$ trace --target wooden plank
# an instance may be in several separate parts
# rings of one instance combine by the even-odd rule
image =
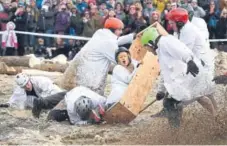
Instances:
[[[119,103],[117,103],[107,110],[105,114],[104,119],[108,124],[121,123],[126,124],[133,120],[136,116],[123,105],[122,104],[118,102]]]
[[[130,111],[135,115],[138,115],[140,111],[142,108],[147,96],[150,92],[155,83],[155,81],[157,78],[159,74],[160,69],[159,67],[158,60],[157,56],[153,55],[153,53],[147,52],[143,60],[143,63],[139,68],[136,74],[133,79],[130,83],[125,93],[121,99],[120,102],[122,104]]]
[[[142,47],[141,40],[140,41],[142,33],[148,29],[149,27],[153,27],[157,28],[158,32],[163,35],[168,35],[168,34],[164,28],[157,22],[153,24],[148,27],[139,33],[138,33],[137,37],[133,42],[129,49],[131,54],[132,58],[139,61],[142,60],[142,59],[145,55],[147,51],[147,50],[143,45]]]

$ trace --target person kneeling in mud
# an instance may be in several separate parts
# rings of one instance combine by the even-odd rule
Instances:
[[[114,67],[113,72],[111,79],[111,84],[112,88],[111,92],[107,98],[106,107],[107,108],[111,107],[113,104],[118,102],[125,92],[130,82],[136,73],[137,69],[140,64],[141,63],[131,58],[130,52],[124,47],[120,47],[119,50],[116,51],[115,55],[115,59],[118,64]]]
[[[31,77],[26,74],[22,73],[18,73],[20,74],[17,74],[15,79],[16,83],[17,84],[11,97],[8,102],[4,104],[0,104],[0,107],[12,107],[22,109],[28,108],[32,108],[32,112],[35,117],[37,117],[37,109],[41,107],[42,105],[37,101],[42,100],[51,95],[60,94],[65,94],[65,92],[51,81],[49,78],[41,76],[33,76]],[[54,103],[57,104],[58,102]]]
[[[64,97],[65,98],[64,103],[66,107],[66,109],[53,109],[49,114],[47,118],[48,120],[52,120],[60,122],[62,121],[69,120],[70,124],[75,125],[82,125],[99,123],[101,122],[101,118],[104,113],[104,109],[103,108],[106,101],[106,98],[100,95],[86,87],[80,86],[78,86],[73,89],[67,93]]]

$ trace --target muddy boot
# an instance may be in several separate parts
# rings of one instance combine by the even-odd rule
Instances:
[[[168,113],[166,109],[164,107],[161,111],[155,114],[150,116],[152,118],[168,118]]]
[[[182,108],[178,108],[180,109],[177,109],[169,111],[168,121],[172,129],[173,128],[179,128],[181,123],[183,109]]]
[[[46,104],[44,100],[41,98],[36,98],[33,100],[33,104],[32,113],[35,118],[39,118],[41,111],[41,110],[46,108]]]

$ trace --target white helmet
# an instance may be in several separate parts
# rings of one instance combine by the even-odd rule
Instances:
[[[27,84],[29,80],[29,76],[23,73],[20,73],[16,75],[16,80],[15,80],[18,86],[19,85],[21,87],[23,87]]]

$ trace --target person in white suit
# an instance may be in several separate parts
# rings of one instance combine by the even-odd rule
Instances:
[[[180,124],[182,112],[182,107],[191,103],[197,101],[205,108],[209,110],[212,114],[212,115],[216,116],[216,111],[215,106],[210,98],[207,98],[214,92],[214,83],[212,82],[213,76],[209,73],[204,68],[201,62],[187,46],[183,43],[171,35],[161,36],[155,28],[148,28],[142,35],[141,40],[142,44],[150,48],[148,49],[153,48],[155,54],[157,54],[160,66],[161,72],[161,81],[159,84],[159,90],[156,96],[157,100],[164,99],[163,103],[164,107],[163,111],[167,114],[170,124],[178,127]],[[166,98],[164,98],[167,92],[170,95]]]
[[[207,45],[206,37],[207,34],[205,35],[193,24],[189,21],[189,16],[187,10],[186,10],[182,8],[178,8],[171,10],[168,14],[168,19],[175,33],[174,35],[190,49],[194,54],[197,58],[201,60],[201,62],[204,66],[210,73],[214,74],[214,62],[215,54],[210,50],[209,45]]]
[[[52,96],[56,94],[63,94],[64,96],[64,90],[60,88],[56,85],[53,82],[53,81],[46,77],[40,76],[27,76],[29,75],[22,73],[20,73],[16,75],[15,79],[16,83],[16,88],[15,86],[14,91],[8,102],[5,104],[0,104],[0,107],[10,107],[18,109],[21,109],[32,108],[32,112],[35,117],[37,117],[36,110],[37,106],[42,106],[42,105],[35,103],[39,100],[42,100],[49,97],[50,96]],[[52,99],[52,104],[56,105],[60,99],[59,99],[55,98],[57,99]]]
[[[110,18],[105,21],[104,28],[102,29],[97,30],[92,37],[84,46],[81,50],[74,58],[72,61],[71,65],[76,65],[76,85],[83,86],[87,87],[101,95],[104,95],[104,88],[106,84],[106,79],[111,63],[116,64],[115,57],[115,52],[118,48],[118,46],[132,42],[135,36],[135,32],[125,36],[120,36],[124,27],[124,25],[122,21],[116,18]]]
[[[140,62],[133,59],[131,59],[130,53],[125,47],[121,47],[116,51],[115,55],[115,59],[118,64],[114,67],[111,79],[111,91],[108,97],[107,98],[106,106],[109,107],[120,100],[125,92],[129,84],[136,73],[139,65],[140,65]]]
[[[106,101],[105,97],[100,95],[88,88],[83,86],[78,86],[67,92],[65,96],[61,96],[65,98],[64,103],[67,109],[53,109],[48,115],[47,119],[50,120],[54,120],[59,122],[67,120],[69,120],[70,124],[73,125],[82,125],[93,124],[101,122],[101,118],[100,116],[104,114],[104,106]]]

